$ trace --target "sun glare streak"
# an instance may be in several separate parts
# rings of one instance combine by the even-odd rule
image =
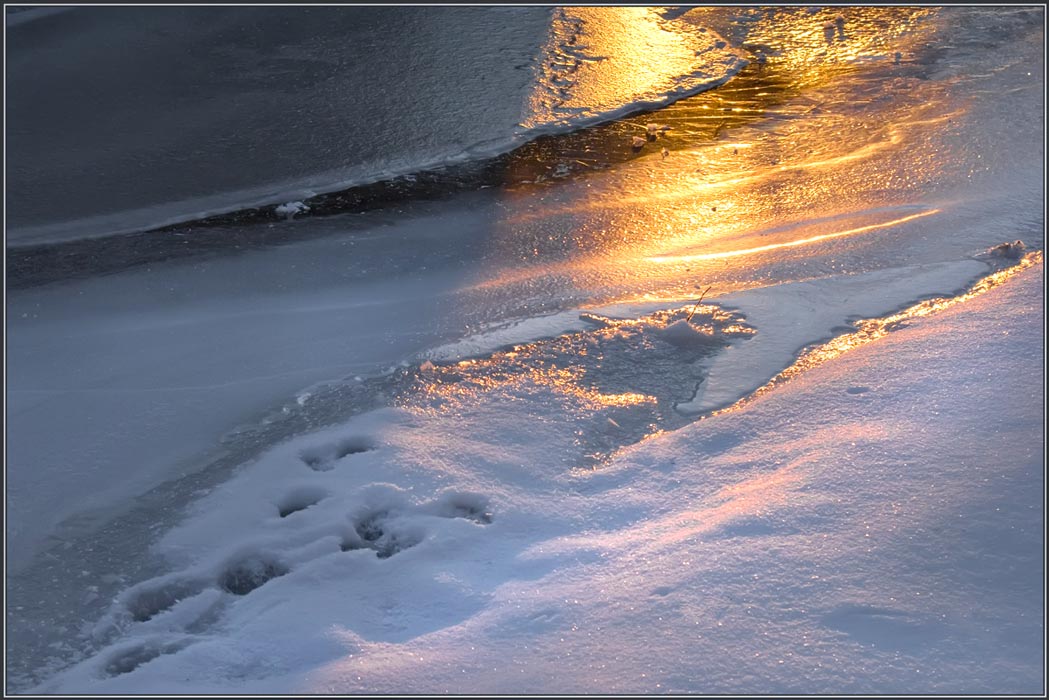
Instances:
[[[733,172],[724,177],[706,178],[691,182],[679,182],[668,188],[661,182],[662,189],[649,189],[640,195],[619,196],[612,200],[587,200],[563,207],[549,209],[543,212],[522,212],[509,219],[507,223],[521,224],[558,213],[578,213],[597,207],[607,210],[631,208],[659,203],[686,201],[700,195],[743,186],[762,184],[784,175],[808,171],[838,169],[848,164],[872,159],[887,150],[900,147],[907,139],[908,129],[912,127],[922,127],[945,123],[962,115],[962,111],[956,110],[938,117],[923,119],[913,119],[887,126],[887,138],[866,144],[854,150],[834,156],[765,166],[747,171]],[[741,146],[729,144],[738,150]]]
[[[672,256],[653,256],[645,259],[649,261],[661,263],[676,263],[720,259],[746,255],[779,249],[806,245],[825,240],[849,236],[889,227],[904,223],[938,213],[941,209],[932,209],[927,211],[903,217],[886,222],[811,237],[797,240],[745,249],[703,254]]]

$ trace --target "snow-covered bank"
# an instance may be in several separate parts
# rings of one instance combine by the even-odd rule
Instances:
[[[569,470],[554,457],[572,447],[571,430],[532,408],[543,378],[455,390],[441,411],[423,404],[376,413],[278,447],[199,503],[193,516],[159,545],[179,565],[173,574],[126,591],[103,622],[87,632],[112,645],[40,689],[52,692],[551,692],[1036,693],[1042,691],[1043,484],[1043,265],[1038,263],[999,286],[856,348],[774,389],[748,405],[648,439],[596,470]]]

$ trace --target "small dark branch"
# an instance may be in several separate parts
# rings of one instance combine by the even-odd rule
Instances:
[[[709,285],[702,293],[700,297],[695,304],[687,317],[686,322],[690,322],[692,317],[708,291],[712,288]]]

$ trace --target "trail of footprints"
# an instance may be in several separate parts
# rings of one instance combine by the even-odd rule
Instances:
[[[431,518],[463,519],[482,527],[493,522],[488,499],[482,495],[448,491],[425,503],[412,503],[401,493],[382,492],[370,500],[366,497],[332,522],[309,516],[309,509],[343,495],[319,483],[292,487],[273,502],[272,522],[283,545],[257,545],[236,551],[215,567],[178,572],[148,580],[125,590],[115,601],[108,615],[89,632],[94,648],[103,648],[94,670],[104,676],[124,675],[164,655],[174,653],[203,638],[222,620],[225,606],[320,556],[372,551],[378,560],[386,560],[424,541]],[[501,352],[473,365],[472,373],[483,374],[493,368],[502,375],[526,375],[535,368],[550,365],[550,357],[570,358],[572,366],[585,370],[582,388],[601,393],[641,392],[658,400],[633,408],[633,427],[627,430],[613,420],[614,432],[593,431],[593,437],[579,443],[585,458],[611,453],[617,446],[639,441],[652,423],[671,428],[684,420],[672,410],[675,403],[693,395],[697,381],[695,361],[727,343],[728,339],[752,333],[734,313],[715,310],[709,315],[710,329],[701,331],[689,326],[683,310],[659,312],[635,321],[611,319],[588,314],[583,318],[598,327],[583,339],[600,344],[599,351],[578,353],[581,335],[571,334],[508,353]],[[323,482],[325,473],[349,467],[354,457],[380,448],[372,437],[357,434],[307,446],[292,457],[295,467]],[[464,371],[461,367],[429,368],[427,382],[416,388],[426,402],[433,375],[447,375],[451,382]],[[690,378],[683,389],[681,376]]]
[[[315,471],[329,471],[334,469],[336,462],[348,456],[365,452],[375,449],[375,443],[368,438],[355,436],[346,438],[336,442],[307,448],[300,453],[300,458],[305,465]]]
[[[198,641],[198,636],[220,619],[223,607],[230,602],[230,596],[246,596],[271,581],[293,571],[288,558],[263,548],[240,550],[215,571],[198,575],[179,573],[165,575],[142,582],[125,590],[115,601],[109,613],[91,633],[99,643],[106,644],[123,632],[136,632],[133,639],[110,646],[97,668],[102,677],[122,676],[163,655],[175,653]],[[399,502],[385,507],[352,511],[345,521],[337,525],[341,551],[373,550],[377,559],[386,559],[421,542],[426,534],[416,516],[465,519],[482,526],[492,522],[488,498],[479,494],[450,492],[423,504]],[[330,443],[312,446],[298,453],[303,465],[317,472],[331,471],[346,457],[377,449],[376,443],[368,438],[356,436]],[[321,486],[304,486],[290,491],[276,503],[278,515],[294,527],[294,515],[316,505],[333,494]],[[160,625],[164,617],[172,617],[176,608],[182,613],[177,619]]]

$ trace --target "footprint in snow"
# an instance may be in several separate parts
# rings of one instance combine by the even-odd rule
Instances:
[[[111,652],[102,666],[102,671],[105,676],[112,677],[132,672],[141,666],[163,655],[171,654],[180,651],[193,643],[193,639],[181,638],[156,638],[120,646]]]
[[[390,507],[368,509],[351,519],[352,527],[344,534],[341,551],[351,551],[371,548],[381,560],[419,544],[426,537],[423,523],[413,516],[421,515],[465,519],[480,525],[490,524],[493,518],[487,498],[478,494],[460,493],[450,493],[442,496],[432,502],[416,508]]]
[[[258,552],[239,556],[229,561],[220,574],[217,581],[220,588],[232,594],[240,596],[246,595],[272,580],[290,572],[290,568],[274,555],[262,552]]]
[[[428,506],[430,512],[441,517],[466,519],[482,525],[490,524],[493,518],[488,497],[478,494],[459,492],[452,492],[442,496]]]
[[[109,677],[127,674],[163,655],[176,653],[198,639],[220,620],[229,596],[246,597],[275,579],[291,574],[293,567],[281,552],[270,548],[251,547],[239,549],[213,568],[169,574],[139,583],[118,596],[110,613],[97,624],[92,634],[103,647],[95,656],[98,671]],[[428,518],[462,519],[484,527],[494,521],[489,499],[481,494],[449,491],[423,504],[412,504],[395,488],[381,487],[359,508],[343,531],[340,549],[344,551],[370,549],[382,560],[424,542]],[[313,485],[307,485],[290,491],[274,504],[281,518],[288,518],[331,496],[330,490]],[[331,459],[339,459],[348,446],[346,440],[321,447]],[[140,638],[132,643],[126,641],[109,644],[116,636],[128,633]],[[303,524],[292,517],[289,526],[297,530]],[[142,635],[160,630],[166,633],[142,639]],[[371,444],[360,438],[354,438],[354,445]],[[302,563],[300,556],[293,556],[290,561]],[[315,556],[325,555],[321,547]]]
[[[197,595],[205,588],[205,582],[198,579],[183,579],[165,580],[158,582],[148,581],[130,589],[123,597],[123,605],[134,622],[146,622],[163,612],[169,610],[182,600]]]
[[[422,533],[404,522],[398,513],[387,510],[368,511],[353,519],[352,528],[344,538],[341,547],[343,551],[349,551],[363,549],[373,549],[379,559],[385,559],[416,545],[423,540]]]
[[[293,514],[304,510],[320,502],[329,495],[328,491],[322,488],[314,486],[305,486],[291,491],[278,501],[277,505],[279,516],[285,518]]]
[[[311,446],[301,451],[299,457],[306,466],[315,471],[329,471],[335,468],[335,463],[351,455],[367,452],[375,449],[375,443],[367,437],[359,436],[349,436],[333,443]]]

